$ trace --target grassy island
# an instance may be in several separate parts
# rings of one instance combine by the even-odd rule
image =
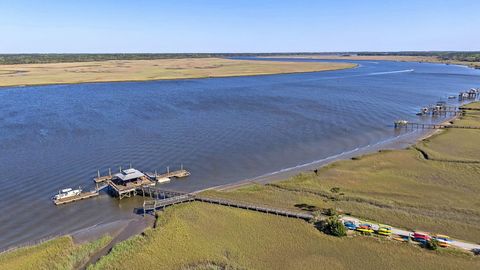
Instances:
[[[245,60],[235,60],[219,58],[185,58],[181,59],[126,60],[97,61],[91,62],[48,63],[28,64],[0,65],[0,86],[36,85],[53,84],[64,84],[94,82],[144,81],[155,80],[185,79],[200,78],[246,76],[325,71],[352,68],[357,65],[346,63],[336,63],[288,62]]]

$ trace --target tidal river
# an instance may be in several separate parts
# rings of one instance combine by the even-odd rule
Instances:
[[[105,173],[110,166],[115,171],[132,163],[135,168],[146,171],[163,170],[168,166],[173,169],[182,164],[193,173],[188,179],[171,181],[165,188],[189,191],[225,184],[274,172],[322,159],[387,140],[399,135],[393,130],[392,123],[397,119],[423,121],[414,115],[420,108],[472,87],[480,87],[480,71],[453,65],[372,61],[358,61],[359,67],[348,70],[312,73],[245,77],[164,81],[102,83],[0,88],[0,249],[47,237],[71,232],[94,225],[133,216],[133,208],[141,205],[141,199],[126,199],[119,202],[105,193],[96,198],[58,207],[54,206],[50,199],[60,188],[81,186],[89,190],[98,168]]]

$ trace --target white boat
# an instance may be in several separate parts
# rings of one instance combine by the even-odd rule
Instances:
[[[156,179],[158,183],[167,183],[171,181],[171,179],[167,177],[162,177],[164,178],[158,178]]]
[[[82,191],[79,187],[79,189],[65,188],[67,189],[63,189],[51,199],[55,200],[53,201],[57,200],[64,199],[80,195]]]

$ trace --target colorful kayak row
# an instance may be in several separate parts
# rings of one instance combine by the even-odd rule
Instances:
[[[356,222],[352,220],[344,220],[343,222],[345,226],[348,230],[357,231],[367,234],[376,233],[380,235],[388,236],[392,236],[392,227],[388,225],[382,224],[375,224],[367,222]],[[436,240],[440,247],[448,247],[451,245],[452,241],[449,236],[443,235],[439,235],[431,236],[427,233],[423,232],[415,231],[408,236],[406,240],[410,239],[419,243],[424,244],[432,240]]]

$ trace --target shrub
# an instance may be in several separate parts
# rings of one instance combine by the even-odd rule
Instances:
[[[321,231],[327,234],[335,236],[340,237],[346,236],[347,232],[347,230],[343,223],[338,217],[339,216],[332,216],[320,222],[319,221],[318,227]]]
[[[338,215],[337,211],[335,210],[337,209],[331,208],[327,208],[329,209],[324,209],[323,214],[327,216],[334,216]]]
[[[340,190],[340,188],[338,187],[334,187],[329,190],[333,193],[338,193]]]
[[[425,245],[426,248],[430,250],[437,250],[439,246],[438,243],[439,242],[435,239],[430,239],[432,240],[427,241]]]

